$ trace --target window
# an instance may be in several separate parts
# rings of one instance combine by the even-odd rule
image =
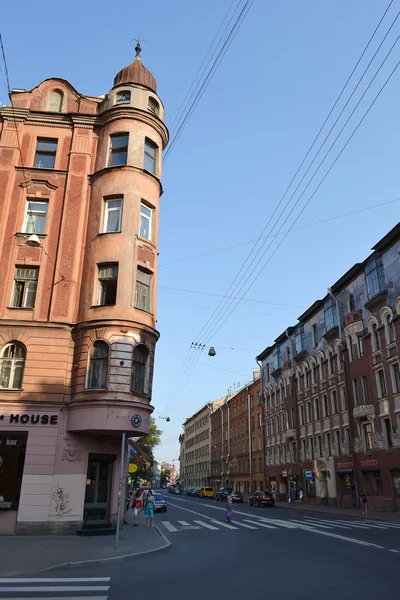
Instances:
[[[355,310],[355,306],[354,297],[351,293],[348,298],[348,302],[349,312],[353,312]]]
[[[360,359],[363,358],[364,354],[363,345],[363,339],[361,336],[357,336],[357,341],[359,357]]]
[[[320,413],[319,400],[317,397],[314,401],[314,416],[315,420],[320,420]]]
[[[378,329],[378,326],[375,322],[372,327],[372,339],[373,351],[376,352],[376,351],[380,350],[380,337]]]
[[[352,453],[352,446],[351,439],[350,430],[351,429],[347,428],[345,430],[345,439],[346,443],[347,451],[349,455]]]
[[[385,377],[383,369],[381,369],[377,371],[377,377],[378,397],[381,398],[386,397],[387,395],[386,384]]]
[[[140,344],[135,347],[134,351],[132,373],[132,388],[133,392],[141,394],[148,394],[147,377],[147,366],[149,354],[148,348],[144,344]]]
[[[395,363],[391,365],[392,375],[392,382],[393,392],[396,393],[400,393],[400,370],[399,363]]]
[[[330,351],[328,354],[328,364],[329,374],[330,376],[334,375],[335,371],[335,362],[333,356],[333,355]]]
[[[311,412],[311,403],[309,402],[307,402],[306,407],[306,415],[307,423],[310,423],[312,419]]]
[[[109,166],[121,166],[126,165],[127,161],[128,145],[129,135],[125,133],[121,133],[119,134],[114,134],[110,136],[110,155]]]
[[[364,423],[362,426],[363,430],[364,440],[366,451],[372,451],[373,446],[372,443],[372,427],[370,423]]]
[[[295,409],[291,409],[291,422],[292,428],[295,428],[296,426]]]
[[[0,388],[5,389],[21,389],[26,355],[23,346],[17,343],[9,343],[3,349],[0,358]]]
[[[48,202],[37,202],[34,200],[30,200],[28,199],[26,203],[26,210],[25,214],[23,227],[22,232],[32,234],[38,234],[36,235],[44,234],[47,216],[48,208]]]
[[[278,370],[280,368],[279,351],[277,347],[273,349],[273,367],[274,371]]]
[[[290,347],[288,346],[287,346],[286,351],[286,359],[289,363],[291,359]]]
[[[394,325],[392,320],[392,316],[388,314],[385,318],[385,326],[386,340],[387,344],[390,344],[396,342]]]
[[[353,385],[353,390],[354,404],[355,406],[359,405],[359,398],[358,381],[357,379],[353,379],[352,383]]]
[[[151,282],[152,275],[138,268],[136,276],[135,306],[135,307],[147,312],[150,312],[150,304],[151,296],[150,292]]]
[[[325,418],[329,416],[329,407],[328,398],[326,394],[324,394],[323,399],[323,417]]]
[[[393,448],[392,434],[391,423],[389,418],[385,418],[387,419],[383,419],[384,423],[384,428],[386,437],[387,447],[389,450]]]
[[[98,293],[97,306],[108,306],[116,304],[117,284],[118,278],[118,264],[114,264],[98,265]]]
[[[341,390],[341,401],[342,411],[346,411],[347,409],[347,400],[345,387],[342,387]]]
[[[258,449],[261,450],[262,448],[262,439],[260,435],[258,438]]]
[[[304,349],[304,342],[303,337],[304,339],[303,332],[303,325],[299,325],[296,330],[295,340],[295,344],[296,354],[300,354]]]
[[[252,438],[252,450],[255,451],[256,449],[256,442],[255,438]]]
[[[332,391],[332,410],[333,414],[337,414],[338,412],[338,408],[337,395],[336,391]]]
[[[254,407],[254,397],[252,394],[250,397],[250,408],[253,409]]]
[[[331,449],[331,434],[329,433],[326,434],[326,438],[327,454],[329,458],[332,454]]]
[[[158,116],[159,112],[159,105],[157,101],[152,97],[149,97],[148,102],[148,110]]]
[[[386,290],[385,276],[384,272],[381,258],[376,258],[378,259],[373,260],[366,266],[365,271],[367,290],[369,299],[373,298],[377,295]]]
[[[352,337],[350,336],[349,335],[347,339],[348,343],[349,357],[350,361],[353,361],[354,359],[354,353],[353,348]]]
[[[49,94],[48,110],[52,112],[61,112],[62,108],[63,98],[63,92],[59,90],[54,90]]]
[[[337,429],[335,432],[335,433],[336,455],[339,456],[341,455],[341,442],[340,433]]]
[[[131,91],[128,90],[125,90],[117,92],[116,99],[116,104],[129,104],[131,100]]]
[[[106,389],[107,387],[108,364],[109,350],[108,344],[104,341],[98,340],[93,345],[90,353],[88,374],[86,388],[89,389]]]
[[[38,138],[37,143],[34,166],[35,168],[50,169],[54,169],[58,141],[53,139]]]
[[[368,404],[369,403],[368,384],[367,378],[366,376],[362,376],[362,387],[364,400],[364,404]]]
[[[303,405],[300,405],[299,417],[300,425],[304,425],[304,409]]]
[[[144,169],[155,175],[156,173],[156,164],[157,152],[158,148],[156,144],[147,138],[145,139],[144,158]]]
[[[318,457],[322,457],[322,439],[321,435],[318,435],[317,438],[317,445]]]
[[[382,496],[383,494],[382,481],[380,472],[364,472],[365,481],[366,495],[369,496]]]
[[[309,456],[311,460],[313,460],[315,459],[314,452],[314,447],[313,438],[311,437],[309,437],[308,440]]]
[[[314,323],[311,330],[312,332],[312,341],[314,349],[318,344],[317,329],[317,325]]]
[[[121,231],[122,215],[122,208],[123,198],[116,198],[112,199],[105,199],[105,209],[104,216],[103,233],[112,233]]]
[[[260,412],[258,415],[258,427],[261,427],[262,425],[262,415]]]
[[[326,331],[329,331],[337,326],[338,324],[337,320],[336,305],[335,301],[331,297],[324,303],[324,309],[325,323]]]
[[[36,293],[39,269],[36,267],[30,267],[26,268],[20,267],[16,267],[15,271],[12,295],[10,305],[15,308],[34,308]]]

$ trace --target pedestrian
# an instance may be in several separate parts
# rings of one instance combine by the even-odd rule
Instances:
[[[301,488],[299,492],[299,496],[300,504],[304,503],[303,502],[303,500],[304,494],[302,489]]]
[[[139,490],[137,490],[135,495],[133,504],[134,520],[134,527],[138,527],[138,524],[140,513],[142,509],[143,504],[142,502],[142,498]]]
[[[232,503],[233,505],[231,491],[230,489],[227,496],[227,512],[226,517],[228,522],[231,522],[232,520]]]
[[[364,491],[362,490],[360,495],[360,499],[362,504],[362,514],[366,516],[367,515],[368,505],[367,497]]]
[[[145,501],[145,515],[147,519],[147,526],[148,528],[153,527],[153,518],[155,510],[155,504],[154,497],[151,491],[152,490],[148,490]]]

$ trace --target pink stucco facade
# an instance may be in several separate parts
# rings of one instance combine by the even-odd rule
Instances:
[[[83,96],[63,79],[48,79],[30,91],[17,91],[12,94],[12,107],[0,108],[0,381],[0,533],[74,533],[87,521],[105,521],[116,514],[122,432],[132,437],[148,433],[155,348],[159,335],[156,328],[156,299],[159,209],[161,186],[161,154],[168,141],[163,108],[152,77],[138,58],[117,75],[113,89],[103,97]],[[124,139],[125,146],[116,165],[112,164],[116,140]],[[31,245],[30,235],[37,235],[41,244]]]

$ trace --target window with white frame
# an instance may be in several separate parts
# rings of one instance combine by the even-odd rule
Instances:
[[[25,233],[40,235],[45,233],[46,222],[48,210],[48,201],[38,201],[30,199],[27,199],[26,204],[24,220],[22,232]]]
[[[37,288],[39,269],[38,267],[15,267],[14,280],[10,306],[14,308],[34,308]]]
[[[398,362],[391,364],[391,371],[392,385],[393,391],[395,394],[400,393],[400,367]]]
[[[385,375],[383,369],[379,369],[376,373],[377,389],[379,398],[383,398],[387,396],[387,392]]]
[[[262,415],[260,412],[258,415],[258,427],[261,427],[262,425]]]
[[[15,341],[4,346],[1,352],[0,359],[0,389],[21,389],[22,385],[23,375],[26,357],[26,353],[24,347]]]
[[[117,198],[113,198],[105,199],[104,213],[103,228],[103,233],[113,233],[121,231],[122,219],[122,208],[123,200],[121,196]]]
[[[117,92],[116,97],[116,104],[129,104],[131,100],[131,91],[127,90],[125,90]]]
[[[118,263],[113,263],[111,264],[103,264],[98,265],[98,285],[97,306],[110,306],[116,304],[117,287],[118,277]]]
[[[140,229],[139,233],[140,237],[148,240],[152,240],[152,226],[153,210],[143,203],[141,203],[140,214]]]
[[[260,435],[258,438],[258,449],[261,450],[262,448],[262,438]]]
[[[361,381],[362,379],[362,387],[364,402],[364,404],[369,404],[368,382],[367,377],[368,376],[362,376]]]

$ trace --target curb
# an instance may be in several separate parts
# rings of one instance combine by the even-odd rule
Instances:
[[[338,510],[333,507],[326,506],[327,510],[316,510],[305,505],[299,505],[298,507],[294,507],[284,504],[275,504],[276,508],[280,508],[295,511],[305,511],[310,513],[319,514],[327,514],[339,516],[343,516],[345,518],[361,518],[361,510],[360,512],[360,516],[358,517],[354,515],[346,514],[342,512],[338,512]],[[390,521],[373,513],[372,514],[368,513],[367,518],[369,519],[387,523],[392,524],[400,524],[400,522],[394,521]]]
[[[164,544],[157,548],[141,552],[137,552],[129,554],[125,554],[117,556],[86,560],[65,562],[42,569],[31,571],[20,571],[18,572],[12,571],[0,573],[1,576],[6,577],[10,577],[23,574],[48,572],[58,570],[68,570],[84,568],[93,566],[113,564],[114,563],[127,561],[136,558],[149,555],[154,553],[167,551],[171,547],[172,543],[158,527],[159,526],[154,526],[154,528],[163,540]]]

